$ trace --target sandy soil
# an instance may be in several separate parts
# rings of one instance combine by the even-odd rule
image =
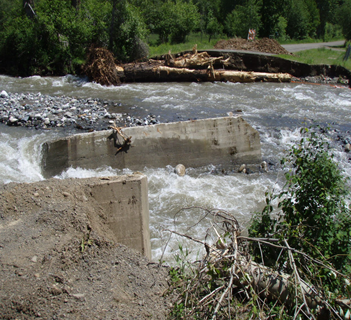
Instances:
[[[168,290],[168,269],[148,260],[140,254],[111,241],[112,236],[105,230],[101,233],[101,223],[104,214],[89,196],[90,186],[79,179],[51,180],[30,184],[17,184],[13,183],[0,187],[0,309],[1,319],[165,319],[172,299],[163,294]],[[95,217],[100,217],[100,226],[96,222]]]

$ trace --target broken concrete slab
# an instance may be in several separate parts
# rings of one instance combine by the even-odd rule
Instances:
[[[231,116],[229,117],[195,120],[138,127],[123,128],[123,134],[131,139],[131,146],[122,150],[118,150],[122,142],[116,141],[111,136],[112,130],[80,134],[50,142],[45,143],[43,149],[42,170],[44,177],[50,177],[59,174],[64,170],[70,167],[79,167],[89,169],[94,169],[105,165],[114,168],[128,168],[132,170],[142,170],[146,167],[153,168],[164,167],[168,165],[175,166],[180,163],[187,167],[199,167],[206,166],[211,164],[226,169],[234,169],[243,163],[250,164],[261,164],[261,150],[259,133],[254,129],[240,116]]]

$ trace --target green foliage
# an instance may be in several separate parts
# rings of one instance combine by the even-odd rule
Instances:
[[[98,6],[94,0],[83,1],[78,11],[74,8],[69,0],[41,0],[36,3],[35,10],[36,14],[35,18],[30,19],[26,16],[22,6],[22,1],[18,2],[18,6],[14,7],[9,18],[5,21],[1,32],[0,53],[1,58],[11,68],[10,72],[17,75],[46,74],[63,74],[74,72],[74,61],[84,60],[87,48],[93,43],[99,44],[106,43],[106,33],[102,32],[106,27],[107,12],[110,6],[106,1],[102,3]]]
[[[282,16],[281,15],[278,19],[278,21],[275,33],[277,37],[280,41],[283,41],[287,39],[286,30],[288,21]]]
[[[217,18],[213,15],[212,11],[209,11],[207,19],[206,32],[209,36],[209,42],[211,41],[211,37],[217,34],[221,34],[223,29],[222,25],[218,22]]]
[[[350,30],[351,0],[211,0],[81,0],[79,6],[74,8],[72,0],[37,0],[31,2],[37,15],[32,19],[28,18],[23,7],[23,0],[0,0],[0,49],[1,71],[17,75],[78,73],[80,68],[79,63],[85,59],[88,48],[92,46],[109,48],[118,60],[129,61],[145,58],[148,54],[148,48],[145,41],[149,34],[158,34],[158,41],[152,41],[153,46],[165,43],[178,44],[187,42],[191,33],[198,32],[208,35],[209,42],[224,31],[227,36],[239,36],[246,39],[248,28],[259,30],[259,37],[275,36],[278,40],[315,38],[319,36],[329,40],[340,35],[339,24],[345,37],[350,40]]]
[[[347,38],[347,37],[343,35],[343,32],[341,27],[337,24],[326,23],[325,32],[325,40],[328,41],[332,41],[332,39],[344,39],[344,37]]]
[[[335,65],[339,65],[351,70],[351,60],[343,61],[343,57],[345,56],[346,48],[342,51],[337,51],[329,49],[323,48],[319,48],[317,49],[307,50],[298,52],[293,55],[295,56],[287,55],[278,55],[285,59],[297,61],[309,64],[324,64],[328,65],[332,64]]]
[[[179,254],[175,254],[176,267],[171,267],[169,273],[171,280],[173,288],[181,288],[185,285],[183,284],[188,282],[190,277],[193,276],[192,272],[193,270],[189,262],[188,263],[189,253],[188,249],[183,250],[182,244],[179,244]],[[184,315],[185,310],[185,306],[183,302],[175,303],[171,312],[170,315],[172,319],[182,319]]]
[[[200,33],[192,33],[187,36],[186,42],[178,44],[170,43],[170,42],[157,45],[158,35],[149,35],[150,41],[149,39],[150,47],[150,57],[154,57],[154,56],[167,54],[170,50],[174,53],[176,52],[191,51],[196,43],[198,50],[207,50],[213,47],[216,42],[223,38],[223,36],[217,35],[212,36],[210,42],[206,36],[206,38]]]
[[[249,28],[250,29],[256,29],[257,35],[261,24],[261,22],[259,14],[260,6],[256,4],[254,0],[249,0],[245,6],[238,5],[227,17],[225,23],[226,28],[226,32],[231,36],[238,36],[242,38],[247,38]]]
[[[111,21],[110,39],[109,48],[118,60],[127,61],[133,61],[138,59],[145,58],[148,54],[148,50],[147,46],[143,41],[147,34],[147,28],[138,8],[127,2],[121,1],[116,4],[115,13],[112,15],[113,23]]]
[[[320,16],[320,23],[317,30],[317,36],[325,40],[326,28],[327,21],[328,22],[332,22],[334,16],[337,9],[339,5],[338,0],[315,0]]]
[[[351,40],[351,0],[345,0],[345,1],[342,6],[337,9],[336,14],[337,20],[342,29],[342,33],[347,40]]]
[[[276,31],[279,18],[282,14],[282,13],[286,11],[288,0],[262,0],[262,6],[260,11],[261,17],[262,27],[259,34],[261,37],[265,37],[274,36]]]
[[[182,0],[178,0],[175,2],[168,0],[162,4],[157,14],[158,19],[155,23],[155,31],[159,36],[161,44],[169,40],[173,43],[178,43],[185,42],[186,36],[190,34],[193,30],[199,26],[200,19],[200,15],[196,6],[191,1],[187,2]]]
[[[315,30],[316,26],[311,29],[310,24],[310,17],[308,9],[306,4],[304,0],[296,0],[291,2],[291,6],[289,9],[287,16],[288,22],[286,30],[287,35],[291,38],[298,39],[303,39],[310,35],[309,34]]]
[[[255,215],[249,230],[249,236],[257,238],[277,238],[282,245],[286,240],[291,247],[303,252],[311,258],[321,260],[327,266],[350,275],[351,245],[351,222],[350,211],[345,202],[348,192],[346,182],[331,153],[327,142],[314,131],[302,128],[301,133],[303,137],[297,146],[292,147],[287,157],[281,162],[290,169],[286,174],[286,184],[281,193],[267,196],[266,205],[263,211]],[[316,281],[329,291],[346,293],[345,282],[330,278],[330,270],[324,268],[318,269],[312,268],[306,256],[294,253],[294,258],[297,266],[311,284]],[[273,247],[264,246],[260,248],[256,246],[254,250],[256,258],[260,262],[263,258],[266,265],[275,266],[281,271],[290,273],[289,267],[285,262],[287,258],[287,253]],[[278,212],[277,216],[272,215],[274,199],[279,201],[277,208]]]

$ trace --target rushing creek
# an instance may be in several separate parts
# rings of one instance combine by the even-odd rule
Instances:
[[[162,230],[169,228],[188,233],[198,238],[203,237],[211,224],[206,219],[187,232],[188,227],[194,225],[200,218],[203,213],[200,209],[185,210],[174,216],[182,208],[198,206],[210,209],[215,208],[225,210],[235,215],[243,226],[247,226],[253,212],[261,210],[265,202],[265,192],[275,189],[279,190],[283,181],[283,174],[278,165],[289,146],[300,138],[300,128],[314,123],[331,126],[342,139],[351,139],[351,90],[347,88],[339,88],[323,85],[264,83],[241,84],[227,83],[147,83],[129,84],[118,87],[105,87],[71,76],[51,78],[34,77],[26,78],[14,78],[0,75],[0,91],[5,90],[12,93],[39,93],[54,96],[65,96],[79,98],[97,98],[117,102],[114,112],[127,113],[133,116],[144,117],[152,112],[162,122],[226,116],[229,112],[238,113],[260,133],[263,160],[270,164],[268,173],[257,172],[249,175],[236,173],[218,174],[211,164],[200,170],[188,168],[186,177],[178,177],[170,167],[155,169],[143,169],[149,180],[149,196],[152,255],[154,260],[159,259],[169,235]],[[0,183],[33,182],[43,179],[40,168],[41,144],[46,141],[76,132],[62,129],[38,130],[0,125]],[[75,178],[129,173],[129,169],[117,170],[106,167],[102,167],[95,170],[76,169],[70,168],[61,174],[58,178]],[[345,153],[341,143],[334,143],[336,158],[347,176],[351,176],[351,164],[350,155]],[[163,258],[170,261],[173,253],[178,248],[179,238],[173,237]],[[193,256],[197,254],[197,249],[193,248]]]

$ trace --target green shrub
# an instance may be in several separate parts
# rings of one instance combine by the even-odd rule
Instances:
[[[312,130],[302,128],[301,133],[303,137],[297,145],[292,147],[287,157],[281,162],[289,169],[286,175],[286,184],[280,194],[269,194],[266,200],[267,204],[261,213],[256,214],[249,229],[249,236],[256,238],[275,238],[283,245],[286,240],[293,249],[301,251],[305,254],[294,254],[296,265],[309,283],[319,283],[326,291],[339,292],[347,292],[348,288],[343,281],[336,281],[329,268],[316,268],[311,266],[311,259],[322,261],[324,265],[338,272],[350,274],[351,246],[351,222],[349,206],[344,202],[348,194],[348,190],[345,179],[335,160],[325,139]],[[291,273],[290,267],[287,263],[287,252],[273,247],[265,246],[258,247],[254,246],[254,255],[257,261],[261,262],[264,260],[265,265],[277,267],[279,271]],[[278,206],[274,208],[273,203],[274,199],[278,199]],[[276,215],[272,215],[275,208],[279,211]]]

